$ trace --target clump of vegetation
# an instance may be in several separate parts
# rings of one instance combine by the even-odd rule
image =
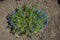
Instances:
[[[17,11],[13,12],[15,13],[10,14],[8,18],[8,22],[12,29],[12,32],[17,33],[19,35],[24,35],[22,34],[29,35],[34,35],[40,33],[41,33],[48,21],[47,20],[47,16],[45,12],[40,10],[38,7],[29,5],[28,4],[24,6],[17,9]]]

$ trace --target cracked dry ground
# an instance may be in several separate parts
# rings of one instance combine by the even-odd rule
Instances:
[[[0,40],[60,40],[60,9],[58,3],[57,3],[57,0],[47,0],[47,4],[45,0],[20,0],[19,4],[16,4],[16,1],[15,0],[4,0],[3,2],[0,2]],[[8,24],[7,24],[7,20],[6,17],[8,14],[11,13],[11,11],[20,6],[23,6],[24,4],[29,3],[33,5],[36,4],[36,2],[39,2],[40,3],[40,9],[45,9],[47,11],[47,13],[51,19],[51,20],[47,28],[44,30],[44,32],[41,34],[40,35],[33,36],[30,38],[25,36],[20,36],[20,38],[17,38],[13,35],[10,33],[10,29],[6,29],[6,28]],[[46,7],[48,7],[46,8]],[[33,4],[32,3],[33,3]]]

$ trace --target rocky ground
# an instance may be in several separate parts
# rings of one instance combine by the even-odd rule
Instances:
[[[60,8],[58,4],[57,0],[47,0],[47,3],[46,0],[20,0],[18,3],[14,0],[5,0],[1,2],[0,3],[0,40],[60,40]],[[10,29],[8,28],[6,28],[8,24],[7,25],[7,21],[6,16],[11,13],[11,11],[15,10],[13,9],[20,7],[18,6],[22,6],[26,4],[27,3],[32,4],[33,5],[37,3],[35,2],[38,2],[40,7],[40,9],[45,10],[46,10],[47,14],[48,14],[50,19],[50,23],[49,23],[47,28],[45,29],[43,33],[35,36],[30,37],[30,38],[25,36],[21,36],[18,38],[17,38],[13,35],[10,33]]]

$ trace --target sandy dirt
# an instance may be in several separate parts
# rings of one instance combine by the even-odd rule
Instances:
[[[47,4],[45,0],[20,0],[17,5],[17,2],[14,0],[5,0],[2,2],[0,2],[0,40],[60,40],[60,8],[57,2],[57,0],[47,0]],[[46,10],[47,14],[48,14],[50,19],[51,19],[49,24],[48,25],[48,26],[44,31],[43,33],[35,36],[33,36],[30,38],[25,36],[21,36],[18,38],[17,38],[13,35],[10,33],[10,29],[8,28],[6,28],[8,24],[7,25],[7,21],[6,16],[11,13],[11,11],[15,10],[13,9],[20,7],[18,6],[22,6],[26,4],[27,3],[29,3],[33,5],[36,4],[37,1],[40,5],[39,4],[40,8],[40,9],[45,10]]]

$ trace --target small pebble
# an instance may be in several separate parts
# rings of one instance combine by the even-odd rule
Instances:
[[[17,34],[15,34],[16,38],[19,38],[19,35]]]
[[[47,6],[46,9],[48,8]]]

